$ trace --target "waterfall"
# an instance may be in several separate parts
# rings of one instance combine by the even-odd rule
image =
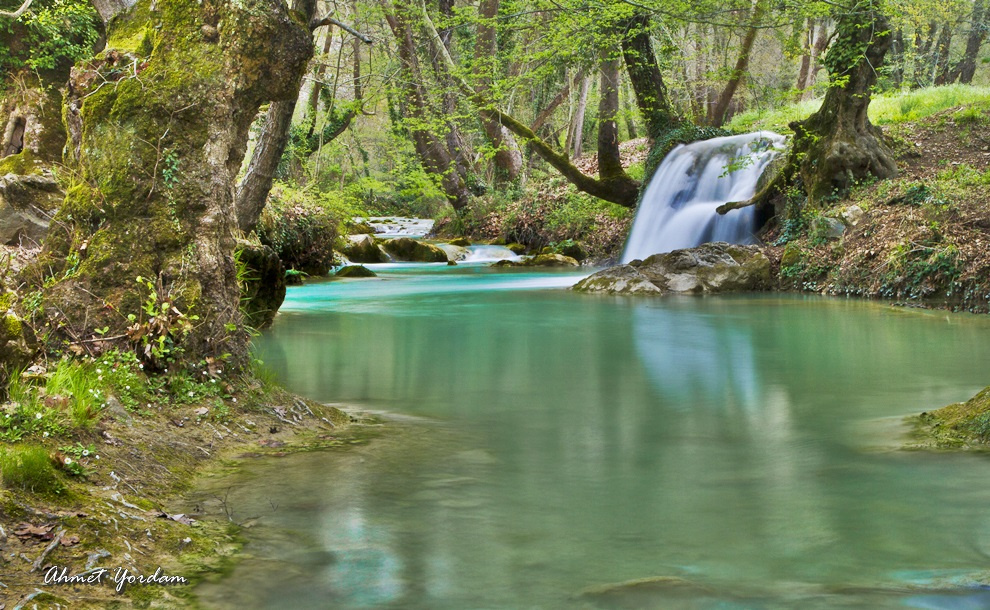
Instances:
[[[781,149],[785,138],[772,132],[763,131],[748,134],[715,138],[678,146],[669,153],[655,173],[642,198],[622,258],[622,262],[645,258],[653,254],[691,247],[714,240],[741,244],[754,242],[755,220],[753,208],[746,208],[719,215],[715,209],[726,202],[746,200],[754,195],[758,179],[768,164]]]

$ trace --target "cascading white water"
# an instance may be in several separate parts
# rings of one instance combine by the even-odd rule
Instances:
[[[691,247],[714,240],[741,244],[754,242],[754,209],[746,208],[719,215],[715,209],[726,202],[746,200],[754,195],[757,182],[767,165],[781,149],[786,138],[772,132],[762,131],[748,134],[715,138],[678,146],[669,153],[655,173],[640,203],[621,262],[645,258],[653,254]]]

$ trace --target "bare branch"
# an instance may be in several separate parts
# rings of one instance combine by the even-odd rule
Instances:
[[[356,37],[363,42],[367,44],[372,44],[373,42],[372,38],[343,23],[329,15],[322,18],[317,18],[312,20],[309,25],[310,29],[314,30],[320,27],[331,25],[335,25],[345,31]]]
[[[23,4],[14,12],[10,12],[0,11],[0,17],[12,19],[16,19],[20,17],[31,5],[33,0],[25,0]]]

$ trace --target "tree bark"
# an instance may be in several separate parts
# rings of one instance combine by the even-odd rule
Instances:
[[[718,97],[711,114],[709,124],[718,127],[724,124],[729,106],[731,100],[746,74],[752,49],[756,39],[766,8],[766,0],[754,0],[751,21],[740,47],[739,54],[734,68],[727,83]]]
[[[117,16],[111,23],[106,51],[99,60],[84,62],[72,70],[65,113],[73,142],[69,161],[81,179],[70,189],[49,233],[39,261],[25,272],[25,279],[43,288],[43,312],[55,333],[71,342],[99,338],[94,329],[109,328],[101,345],[132,345],[150,367],[170,366],[169,361],[196,362],[206,358],[229,359],[233,369],[247,361],[247,335],[242,329],[238,285],[233,257],[236,219],[232,196],[234,181],[245,152],[248,130],[262,102],[294,98],[312,48],[310,33],[290,16],[279,0],[214,0],[195,3],[184,0],[141,0],[137,9]],[[133,54],[133,31],[145,32],[152,51],[135,63],[121,48]],[[149,319],[148,304],[155,306],[156,316]]]
[[[497,47],[495,22],[500,6],[500,0],[481,0],[479,7],[480,22],[478,28],[475,50],[475,70],[477,78],[476,90],[484,97],[489,97],[492,80],[490,74],[494,69]],[[505,126],[488,118],[481,118],[482,125],[488,139],[495,150],[494,162],[496,169],[496,179],[501,182],[512,181],[518,177],[522,167],[522,152],[514,137]]]
[[[803,121],[790,123],[796,135],[792,150],[810,201],[814,204],[820,204],[836,194],[842,194],[857,180],[869,177],[886,178],[897,174],[896,165],[879,129],[870,123],[867,113],[872,88],[876,82],[877,73],[891,44],[891,34],[888,21],[873,0],[861,0],[839,18],[836,38],[824,62],[830,74],[831,85],[819,110]]]
[[[823,18],[818,25],[812,50],[811,59],[811,68],[808,77],[807,85],[803,92],[802,99],[806,99],[812,95],[814,85],[817,81],[817,75],[820,69],[821,65],[820,59],[825,51],[829,41],[828,30],[828,25]]]
[[[555,110],[567,99],[570,93],[571,83],[565,80],[564,87],[558,93],[536,117],[531,127],[534,132],[538,132],[552,115]],[[575,83],[583,81],[585,73],[583,67],[574,78]]]
[[[943,26],[939,37],[937,49],[937,58],[933,83],[938,86],[947,84],[949,73],[949,62],[950,58],[951,42],[953,35],[954,24],[946,22]]]
[[[632,96],[628,82],[624,88],[622,106],[629,138],[634,139],[638,138],[638,132],[630,101]]]
[[[656,58],[650,38],[650,18],[648,14],[640,12],[627,19],[622,25],[624,33],[621,44],[628,75],[636,96],[637,104],[645,122],[649,138],[654,139],[681,123],[670,103],[665,85]]]
[[[801,62],[798,76],[796,84],[797,97],[800,98],[807,86],[811,63],[811,51],[813,42],[814,22],[809,18],[806,25],[804,51],[801,57]]]
[[[916,31],[915,40],[915,48],[916,50],[914,72],[914,81],[912,84],[912,89],[920,88],[932,83],[935,57],[932,51],[938,31],[938,23],[934,21],[929,24],[928,32],[923,45],[920,30]]]

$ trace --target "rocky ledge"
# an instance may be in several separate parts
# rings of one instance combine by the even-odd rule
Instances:
[[[769,260],[759,247],[734,245],[722,242],[715,242],[688,249],[677,250],[605,269],[586,278],[572,288],[577,291],[616,294],[710,294],[732,292],[765,290],[771,286],[771,266]]]

